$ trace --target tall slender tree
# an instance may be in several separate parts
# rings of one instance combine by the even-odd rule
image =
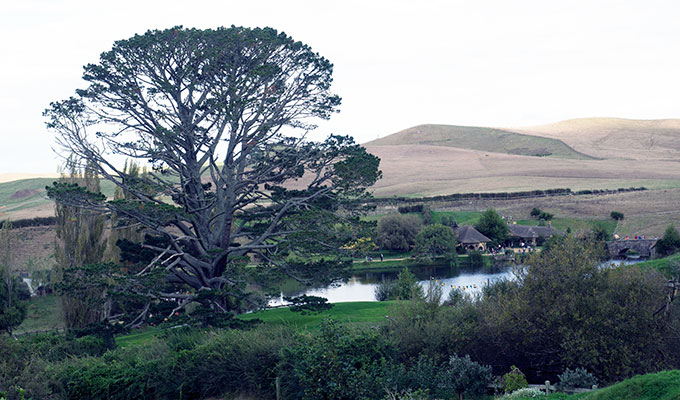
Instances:
[[[63,283],[65,274],[76,274],[83,280],[87,279],[83,272],[76,269],[85,265],[99,263],[103,261],[106,248],[106,242],[104,238],[105,216],[99,212],[58,201],[55,204],[56,226],[55,257],[57,264],[56,280]],[[61,290],[61,298],[66,326],[71,327],[82,327],[88,324],[100,321],[107,312],[95,304],[99,304],[104,293],[96,289],[73,292]],[[75,162],[71,159],[67,166],[69,173],[61,177],[61,184],[78,185],[92,192],[100,192],[99,179],[95,169],[89,166],[80,171]]]
[[[5,221],[2,225],[0,232],[0,330],[3,330],[12,335],[13,328],[21,324],[25,318],[26,314],[26,304],[19,300],[18,292],[17,277],[14,270],[14,264],[12,244],[13,235],[11,221]]]

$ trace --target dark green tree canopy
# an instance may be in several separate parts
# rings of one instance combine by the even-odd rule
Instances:
[[[98,64],[86,65],[83,78],[89,85],[70,99],[53,103],[45,112],[49,128],[55,131],[61,148],[96,167],[98,175],[115,183],[126,195],[125,199],[105,202],[98,196],[59,184],[50,189],[49,194],[60,201],[116,213],[117,217],[146,227],[149,233],[166,238],[168,246],[144,245],[159,255],[144,273],[159,267],[167,271],[169,281],[185,287],[164,295],[189,302],[197,298],[197,292],[212,293],[222,300],[211,300],[212,305],[226,311],[226,296],[237,297],[243,281],[234,273],[251,257],[275,266],[303,281],[307,278],[286,263],[286,257],[300,253],[322,255],[339,249],[335,226],[348,223],[353,211],[346,201],[366,196],[365,189],[379,179],[378,160],[346,136],[331,136],[321,143],[306,140],[315,118],[328,119],[340,104],[340,98],[331,92],[332,64],[303,44],[271,28],[253,29],[234,27],[203,30],[178,28],[152,31],[116,42],[111,50],[103,53]],[[127,174],[117,161],[125,157],[154,168],[144,176]]]
[[[680,251],[680,234],[673,224],[670,224],[666,229],[662,238],[656,242],[656,251],[659,256],[664,257],[675,253]]]
[[[410,250],[413,246],[415,242],[415,238],[423,225],[422,221],[418,216],[407,214],[386,215],[379,220],[377,227],[377,241],[379,246],[384,249],[406,252]]]
[[[431,257],[450,254],[454,251],[457,243],[455,234],[452,228],[439,224],[433,224],[424,227],[418,234],[415,241],[416,242],[414,250],[417,254]]]
[[[509,229],[506,223],[503,219],[493,208],[488,208],[482,215],[475,227],[478,231],[492,240],[491,245],[495,246],[501,243],[507,239],[509,234]]]

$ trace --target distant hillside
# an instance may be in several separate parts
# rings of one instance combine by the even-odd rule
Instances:
[[[616,118],[584,118],[563,121],[546,125],[518,128],[509,128],[511,131],[548,138],[560,140],[571,146],[576,150],[600,158],[622,158],[640,160],[678,159],[680,155],[680,119],[650,120],[635,120]]]
[[[54,203],[46,197],[45,187],[50,185],[58,178],[32,178],[0,183],[0,221],[8,218],[14,220],[28,218],[54,216]],[[112,183],[107,181],[101,181],[102,192],[109,197],[113,196],[114,187]]]
[[[501,129],[465,126],[441,125],[426,124],[413,127],[370,142],[365,145],[370,146],[403,145],[431,145],[518,155],[562,158],[571,159],[595,159],[593,157],[577,152],[562,141],[550,138],[521,134]]]

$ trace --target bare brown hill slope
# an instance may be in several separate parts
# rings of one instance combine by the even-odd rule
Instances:
[[[510,131],[542,137],[560,140],[578,151],[595,157],[606,158],[623,158],[639,160],[674,159],[680,158],[680,119],[648,120],[635,120],[616,118],[584,118],[563,121],[547,125],[519,128],[508,128]]]
[[[518,133],[503,129],[468,126],[426,124],[412,127],[365,144],[369,146],[400,145],[428,145],[459,148],[509,154],[532,156],[574,159],[593,159],[593,157],[578,152],[560,140],[556,139]]]
[[[586,118],[527,128],[504,128],[500,129],[441,125],[419,125],[365,144],[370,152],[380,157],[384,178],[375,185],[375,196],[409,195],[424,196],[464,192],[497,192],[568,187],[574,190],[585,189],[613,189],[621,187],[640,186],[656,189],[680,187],[680,120],[641,121],[610,118]]]
[[[394,145],[384,146],[366,145],[367,150],[381,158],[383,177],[374,187],[374,195],[379,196],[427,196],[466,192],[498,192],[556,188],[587,189],[615,189],[620,187],[643,186],[650,188],[668,188],[680,186],[680,161],[654,160],[641,163],[620,159],[598,160],[582,160],[521,156],[429,145]]]

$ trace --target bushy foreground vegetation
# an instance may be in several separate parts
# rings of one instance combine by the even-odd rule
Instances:
[[[487,288],[481,297],[454,296],[442,303],[434,288],[413,300],[388,303],[384,316],[373,316],[375,323],[353,326],[326,319],[313,331],[294,325],[264,323],[250,330],[217,330],[204,328],[181,328],[161,330],[150,343],[111,350],[104,340],[89,336],[43,336],[12,340],[4,337],[0,343],[0,382],[12,399],[18,396],[16,388],[23,387],[28,397],[64,399],[206,398],[244,393],[257,398],[275,398],[277,386],[287,399],[359,398],[374,399],[394,398],[409,393],[416,398],[448,398],[485,392],[491,374],[498,376],[517,370],[508,380],[513,388],[523,386],[520,372],[530,382],[559,381],[558,375],[574,382],[591,374],[604,386],[636,374],[678,367],[677,347],[677,305],[673,303],[667,313],[654,313],[665,300],[665,280],[659,272],[635,267],[598,268],[599,252],[580,239],[569,238],[541,254],[530,258],[515,282],[500,282]],[[271,312],[299,315],[284,309]],[[321,319],[323,314],[305,317]]]

